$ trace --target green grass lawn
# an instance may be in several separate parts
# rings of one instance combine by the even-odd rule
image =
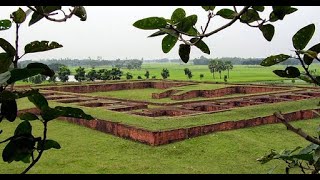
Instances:
[[[219,132],[174,143],[157,147],[153,147],[120,138],[107,134],[69,123],[56,120],[49,123],[48,138],[58,141],[62,147],[60,150],[50,150],[45,152],[39,162],[31,169],[29,173],[38,174],[104,174],[111,173],[124,174],[128,173],[139,174],[151,174],[174,173],[197,174],[201,173],[218,174],[266,174],[271,167],[278,165],[273,173],[284,173],[285,164],[280,161],[276,161],[262,165],[255,160],[266,154],[272,149],[281,150],[285,148],[293,149],[297,146],[304,146],[309,143],[291,132],[287,131],[284,125],[280,124],[275,124],[243,129],[229,131]],[[20,162],[6,163],[0,160],[0,174],[11,174],[20,173],[28,165]],[[291,124],[300,127],[315,135],[315,130],[320,122],[320,119],[295,122]],[[13,124],[5,121],[1,123],[1,128],[5,131],[1,135],[2,139],[12,134],[15,126],[22,121],[16,120]],[[34,134],[40,134],[40,122],[32,121]],[[4,147],[3,143],[0,147],[0,152]]]

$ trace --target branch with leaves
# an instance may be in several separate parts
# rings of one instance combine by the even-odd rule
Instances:
[[[132,25],[137,28],[145,30],[154,30],[158,29],[158,31],[147,37],[154,37],[162,35],[166,35],[162,41],[162,51],[167,54],[174,47],[178,40],[182,42],[179,46],[179,55],[182,61],[186,63],[189,61],[190,56],[191,46],[195,46],[200,49],[203,53],[210,54],[210,49],[202,39],[209,37],[229,27],[238,21],[247,25],[250,27],[257,28],[261,31],[266,40],[271,41],[275,32],[275,28],[271,23],[279,20],[283,20],[285,16],[296,11],[297,9],[290,6],[273,6],[268,19],[262,19],[259,13],[261,13],[265,10],[265,6],[244,6],[239,12],[236,6],[233,6],[233,10],[225,8],[218,10],[215,14],[216,6],[202,6],[203,9],[208,12],[208,19],[204,27],[201,25],[201,32],[195,27],[199,16],[195,15],[186,16],[186,12],[181,8],[176,9],[172,14],[171,18],[167,19],[163,17],[153,17],[145,18],[137,21]],[[229,21],[222,26],[207,33],[209,25],[215,17],[221,17]]]
[[[2,153],[3,161],[10,163],[14,161],[20,161],[31,164],[21,174],[27,173],[40,159],[44,151],[51,149],[51,148],[60,149],[59,143],[53,140],[47,139],[48,122],[61,116],[66,117],[72,117],[90,120],[94,118],[87,114],[80,109],[76,108],[58,106],[54,108],[50,107],[45,97],[37,90],[28,90],[23,92],[14,90],[14,83],[21,80],[38,75],[53,77],[56,73],[46,65],[42,63],[30,63],[24,68],[18,68],[18,62],[23,56],[32,53],[36,53],[60,48],[63,46],[54,41],[34,41],[24,46],[24,53],[20,56],[18,51],[19,45],[19,29],[21,24],[25,22],[27,16],[32,10],[34,12],[29,22],[29,26],[34,24],[44,17],[49,20],[57,22],[65,21],[69,18],[71,18],[73,14],[79,17],[82,21],[86,20],[86,14],[85,9],[81,6],[76,6],[71,10],[69,15],[65,14],[65,18],[58,20],[50,17],[58,13],[55,11],[62,11],[60,6],[38,6],[32,7],[26,12],[20,8],[11,14],[12,21],[7,19],[0,21],[0,30],[9,30],[14,22],[15,24],[15,46],[11,45],[7,40],[0,38],[0,46],[5,52],[0,54],[0,103],[1,107],[0,112],[0,123],[4,118],[10,122],[16,121],[18,114],[17,99],[23,98],[27,97],[40,111],[40,116],[30,113],[21,114],[19,118],[24,121],[17,126],[13,135],[0,142],[1,145],[7,143]],[[43,125],[43,133],[42,137],[34,137],[32,133],[32,126],[30,122],[35,120],[40,121]],[[6,88],[11,84],[11,89]],[[0,134],[3,132],[0,129]]]

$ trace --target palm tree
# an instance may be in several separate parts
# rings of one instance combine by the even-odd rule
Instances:
[[[215,79],[214,73],[216,69],[217,65],[217,60],[213,60],[213,59],[209,61],[208,67],[210,71],[213,75],[213,79]]]
[[[218,71],[220,75],[220,80],[221,78],[221,72],[227,69],[226,68],[226,67],[224,62],[220,60],[217,61],[216,71]]]
[[[226,61],[225,64],[225,66],[228,72],[228,80],[229,78],[229,70],[232,70],[233,69],[233,65],[232,65],[231,61]]]

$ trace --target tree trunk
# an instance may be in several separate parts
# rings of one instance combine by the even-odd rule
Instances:
[[[220,77],[221,80],[221,71],[219,71]]]

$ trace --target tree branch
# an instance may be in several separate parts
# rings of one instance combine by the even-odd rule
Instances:
[[[43,121],[44,128],[43,135],[43,139],[40,144],[41,150],[40,150],[38,155],[32,162],[21,174],[25,174],[38,162],[42,155],[44,151],[44,144],[46,140],[47,136],[47,123],[48,123],[47,121]]]
[[[310,78],[311,78],[311,79],[315,84],[320,85],[320,82],[319,82],[312,76],[308,70],[308,67],[305,66],[304,62],[300,56],[300,55],[296,50],[296,55],[298,56],[298,60],[299,60],[302,66],[305,71],[307,76]]]
[[[281,114],[277,112],[273,114],[287,127],[287,130],[289,130],[293,132],[302,137],[308,141],[318,145],[320,145],[320,140],[312,137],[313,136],[311,136],[307,134],[300,128],[296,128],[294,127],[290,124],[289,124],[282,114]]]
[[[70,14],[66,15],[63,11],[64,15],[64,18],[60,19],[51,18],[50,15],[56,15],[54,14],[48,14],[41,12],[40,12],[35,8],[31,6],[27,6],[28,8],[37,13],[43,16],[47,19],[51,21],[58,22],[63,22],[67,21],[67,19],[71,18],[76,11],[78,7],[79,6],[75,6],[71,11]]]

